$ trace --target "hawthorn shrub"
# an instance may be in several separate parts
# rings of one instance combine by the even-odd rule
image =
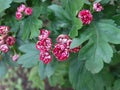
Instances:
[[[67,87],[71,87],[76,90],[120,90],[120,44],[120,0],[0,0],[0,52],[1,50],[0,59],[0,76],[1,78],[6,74],[8,65],[11,66],[18,66],[20,65],[25,68],[31,68],[30,78],[34,83],[38,87],[42,90],[44,90],[44,80],[47,78],[51,86]]]

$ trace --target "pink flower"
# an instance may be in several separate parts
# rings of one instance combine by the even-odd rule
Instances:
[[[0,34],[3,35],[7,34],[10,30],[11,29],[7,26],[0,26]]]
[[[17,9],[17,11],[21,13],[22,12],[25,10],[26,6],[23,4],[21,4]]]
[[[52,61],[52,57],[49,52],[40,52],[40,60],[44,62],[43,63],[47,64],[51,62]]]
[[[93,4],[93,8],[96,12],[100,12],[104,9],[103,8],[100,3],[97,2]]]
[[[6,44],[10,46],[14,45],[16,41],[16,39],[12,36],[8,36],[6,40]]]
[[[0,45],[3,45],[5,43],[3,37],[1,35],[0,40]]]
[[[40,40],[48,38],[51,32],[47,30],[43,29],[41,30],[40,31],[40,35],[38,37],[39,41]]]
[[[90,24],[93,19],[93,17],[90,11],[88,10],[83,10],[79,12],[78,17],[82,20],[83,24]]]
[[[37,42],[36,47],[38,50],[43,51],[49,51],[52,47],[52,40],[50,38],[46,38],[46,39],[41,40]]]
[[[58,44],[59,43],[63,43],[64,44],[65,42],[66,44],[69,38],[69,36],[64,34],[62,34],[58,36],[56,40]]]
[[[31,15],[32,13],[32,8],[28,7],[26,7],[24,13],[27,15]]]
[[[19,56],[20,55],[16,54],[12,56],[12,60],[15,61],[17,61],[19,57]]]
[[[58,60],[61,61],[67,60],[69,56],[69,50],[68,50],[66,45],[64,44],[56,44],[53,50],[53,53]]]
[[[16,19],[18,20],[22,19],[22,13],[20,12],[16,12]]]
[[[0,46],[0,50],[5,53],[8,52],[9,48],[6,44],[4,44]]]

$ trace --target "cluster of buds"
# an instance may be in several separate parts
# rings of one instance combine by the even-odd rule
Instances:
[[[68,59],[71,52],[77,53],[80,49],[81,47],[80,46],[72,49],[70,49],[70,44],[71,46],[72,40],[68,37],[70,36],[62,34],[58,36],[56,40],[57,43],[55,45],[53,51],[53,53],[55,56],[59,61],[63,61]]]
[[[21,4],[17,9],[16,15],[16,19],[19,20],[21,20],[23,16],[23,14],[25,15],[29,15],[28,16],[32,14],[32,10],[33,11],[31,7],[27,7],[23,4]]]
[[[93,16],[89,10],[83,10],[78,13],[78,17],[82,22],[84,25],[89,24],[92,22],[93,18]],[[101,12],[103,9],[102,5],[100,3],[96,2],[94,3],[93,4],[93,10],[97,12]]]
[[[52,55],[51,57],[50,52],[52,48],[52,41],[50,37],[49,39],[50,31],[43,29],[41,30],[40,31],[40,35],[38,37],[39,41],[37,42],[36,47],[40,52],[40,58],[38,58],[46,64],[50,63],[52,60]]]
[[[16,41],[16,39],[12,36],[8,36],[8,34],[10,30],[11,29],[7,26],[0,26],[0,51],[5,52],[3,53],[7,53],[9,51],[9,47],[14,45]]]

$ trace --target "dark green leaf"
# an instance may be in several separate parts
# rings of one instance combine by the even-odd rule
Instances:
[[[65,63],[58,63],[60,64],[56,64],[58,65],[56,66],[54,74],[49,78],[49,82],[51,86],[56,86],[58,84],[61,86],[67,83],[69,83],[66,77],[66,80],[64,77],[67,75],[68,71],[68,65]],[[59,78],[58,79],[58,77],[59,77]],[[66,81],[67,81],[67,82],[66,83]]]
[[[104,71],[99,73],[100,74],[92,74],[86,70],[84,66],[85,66],[85,62],[83,61],[76,61],[78,60],[71,62],[71,64],[69,70],[69,78],[71,83],[75,90],[105,90],[103,89],[108,90],[108,86],[109,88],[112,84],[113,80],[113,78],[107,70]]]
[[[115,81],[114,84],[113,90],[120,90],[120,79],[119,79]]]
[[[3,78],[5,75],[7,71],[7,67],[5,63],[1,61],[0,62],[0,78]]]
[[[101,20],[98,22],[93,23],[88,29],[85,30],[93,30],[92,34],[89,40],[89,43],[80,50],[79,55],[79,60],[87,60],[85,66],[86,64],[86,68],[93,73],[98,73],[103,67],[103,61],[107,63],[110,63],[111,61],[112,55],[113,57],[113,52],[112,48],[109,44],[108,42],[110,42],[114,44],[118,44],[120,43],[119,39],[120,41],[120,29],[118,29],[114,23],[114,21],[110,20]],[[84,36],[80,35],[83,37],[79,38],[80,43],[81,42],[87,40],[88,38],[83,41]]]
[[[43,81],[43,79],[45,79],[47,75],[46,76],[45,65],[41,60],[39,63],[38,71],[39,75]]]

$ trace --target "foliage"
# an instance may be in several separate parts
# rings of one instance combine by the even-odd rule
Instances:
[[[62,88],[70,87],[76,90],[119,90],[120,88],[120,49],[120,11],[119,13],[120,7],[120,0],[4,0],[0,0],[0,22],[1,26],[4,25],[9,26],[11,29],[10,36],[16,36],[16,43],[14,46],[10,47],[10,51],[6,53],[1,52],[0,57],[0,77],[3,77],[7,71],[7,66],[16,66],[20,65],[25,68],[31,68],[31,73],[30,71],[29,79],[33,82],[32,86],[44,90],[45,88],[44,80],[47,78],[51,86],[58,86]],[[38,37],[40,33],[39,29],[46,29],[52,32],[51,33],[50,37],[52,40],[53,45],[55,45],[56,39],[58,35],[62,34],[66,34],[73,40],[70,46],[70,50],[76,47],[81,46],[79,53],[71,53],[67,61],[62,62],[58,61],[53,55],[52,60],[49,64],[44,64],[40,59],[39,61],[40,56],[40,52],[36,48],[36,42],[38,41]],[[26,16],[24,12],[23,17],[19,20],[17,20],[15,14],[18,8],[21,4],[25,4],[27,7],[31,7],[33,11],[31,15]],[[89,10],[91,13],[93,18],[90,24],[84,24],[80,16],[79,18],[79,12],[82,10]],[[98,2],[104,7],[98,12],[93,9],[93,3]],[[15,53],[19,53],[20,57],[16,62],[12,61],[11,56],[15,54]],[[50,50],[50,55],[52,52]]]

